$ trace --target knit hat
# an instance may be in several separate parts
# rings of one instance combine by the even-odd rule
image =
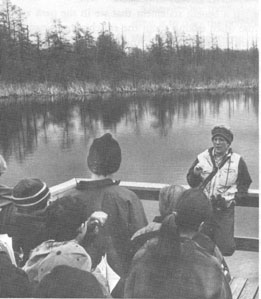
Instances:
[[[114,173],[119,169],[121,161],[121,150],[118,142],[114,139],[110,133],[105,133],[102,137],[94,139],[89,151],[89,154],[87,159],[87,163],[89,168],[94,174],[101,175],[106,175]]]
[[[208,218],[209,218],[212,212],[212,207],[210,202],[206,196],[203,191],[196,188],[187,190],[183,192],[176,205],[175,211],[177,212],[176,220],[176,224],[181,226],[188,227],[192,227],[198,229],[199,225]]]
[[[7,167],[6,161],[4,159],[0,154],[0,175],[6,171]]]
[[[33,211],[45,208],[47,206],[47,202],[50,197],[50,192],[48,186],[43,182],[39,179],[33,178],[29,178],[31,179],[23,179],[14,187],[12,197],[14,204],[18,207]]]
[[[57,266],[61,265],[65,265],[82,270],[87,271],[91,271],[92,265],[91,257],[87,253],[84,248],[77,243],[73,241],[67,242],[61,242],[53,243],[50,251],[48,255],[39,263],[37,267],[38,273],[36,279],[37,281],[41,281],[44,276],[49,273]],[[41,252],[43,255],[45,250],[37,252],[37,256],[41,257]]]
[[[211,132],[212,134],[212,139],[213,141],[214,137],[219,136],[223,137],[229,144],[231,144],[233,140],[233,133],[227,128],[223,126],[217,126],[213,128]]]
[[[47,274],[43,279],[37,286],[34,292],[34,297],[39,298],[104,298],[103,293],[100,284],[97,280],[92,273],[67,266],[62,265],[54,268],[51,273]]]

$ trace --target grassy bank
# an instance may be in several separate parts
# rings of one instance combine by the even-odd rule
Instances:
[[[0,98],[34,96],[52,96],[65,95],[86,96],[94,94],[117,93],[138,93],[143,92],[147,93],[164,92],[189,91],[227,90],[236,89],[253,89],[258,88],[258,79],[253,79],[251,80],[236,80],[217,82],[203,83],[193,83],[187,84],[176,82],[155,83],[147,82],[140,83],[135,86],[130,82],[122,82],[113,88],[109,83],[105,82],[98,84],[83,82],[74,82],[64,85],[47,82],[43,83],[0,83]]]

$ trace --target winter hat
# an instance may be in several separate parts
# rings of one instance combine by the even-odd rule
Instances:
[[[166,216],[170,214],[174,211],[176,205],[179,198],[186,189],[184,187],[177,185],[172,185],[170,186],[164,187],[160,190],[159,197],[159,209],[161,216],[165,217]]]
[[[92,265],[91,257],[89,255],[82,246],[81,246],[76,242],[70,241],[68,242],[63,242],[53,243],[51,250],[47,256],[40,262],[37,267],[38,273],[35,279],[40,282],[46,274],[50,273],[56,266],[62,265],[66,265],[71,267],[80,269],[86,271],[91,271]],[[41,250],[37,254],[39,257],[41,254]],[[43,249],[43,254],[45,253]]]
[[[180,226],[188,227],[192,227],[196,229],[199,227],[202,222],[209,218],[212,212],[212,207],[210,202],[206,196],[203,191],[195,188],[187,190],[183,192],[176,205],[175,211],[177,212],[176,219],[176,224]]]
[[[110,133],[105,133],[102,137],[94,139],[94,140],[90,148],[88,157],[87,162],[89,168],[94,174],[101,175],[108,175],[114,173],[119,169],[121,161],[121,150],[118,142],[114,139]]]
[[[4,159],[0,154],[0,175],[6,171],[7,167],[6,161]]]
[[[217,136],[221,136],[230,144],[231,144],[233,140],[233,133],[227,128],[223,126],[217,126],[213,128],[211,132],[212,136],[212,140],[215,139],[213,138]]]
[[[39,179],[34,178],[30,178],[28,179],[23,179],[15,186],[13,190],[12,199],[14,203],[17,207],[23,208],[32,211],[39,210],[45,208],[47,205],[48,200],[50,197],[50,192],[48,186],[43,182]]]
[[[37,298],[104,298],[103,293],[100,285],[98,281],[92,273],[67,266],[61,265],[54,268],[50,273],[46,275],[36,288],[33,295]]]

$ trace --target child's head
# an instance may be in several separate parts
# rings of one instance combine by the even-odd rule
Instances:
[[[46,216],[46,225],[48,237],[49,239],[53,239],[56,241],[65,241],[74,239],[79,233],[79,229],[86,221],[86,214],[87,216],[85,205],[83,200],[77,197],[70,196],[66,196],[56,200],[48,206]]]
[[[176,223],[179,227],[188,228],[195,230],[198,230],[200,224],[210,217],[212,212],[212,206],[210,202],[202,190],[192,188],[187,190],[183,192],[176,205],[175,210],[177,214],[176,217]]]
[[[164,187],[160,190],[159,197],[159,210],[162,217],[164,217],[172,213],[174,210],[178,200],[182,194],[185,190],[185,188],[179,185],[173,185],[165,187]]]

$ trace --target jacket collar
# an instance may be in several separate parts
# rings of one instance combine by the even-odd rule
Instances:
[[[119,185],[120,181],[121,180],[115,181],[114,181],[111,179],[107,178],[107,179],[98,180],[82,181],[78,181],[76,187],[77,190],[84,190],[92,188],[93,189],[100,188],[113,185]]]

